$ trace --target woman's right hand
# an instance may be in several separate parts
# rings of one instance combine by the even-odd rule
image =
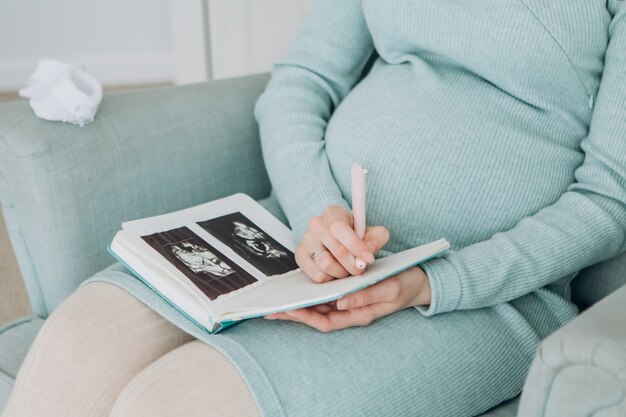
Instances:
[[[357,257],[368,263],[374,262],[374,255],[389,239],[389,232],[384,226],[373,226],[367,228],[363,239],[359,238],[353,228],[352,213],[343,207],[334,205],[326,208],[322,215],[311,218],[308,226],[295,253],[295,261],[313,281],[321,283],[337,278],[342,278],[363,273],[366,269],[359,269],[355,262]]]

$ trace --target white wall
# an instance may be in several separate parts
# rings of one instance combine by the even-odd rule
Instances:
[[[82,0],[0,0],[0,90],[14,90],[22,84],[35,67],[37,60],[44,57],[59,59],[83,66],[105,84],[119,84],[169,81],[173,79],[169,0],[110,0],[104,1]]]
[[[287,52],[300,25],[313,0],[109,0],[105,1],[85,0],[0,0],[0,91],[16,91],[33,71],[39,58],[52,58],[83,66],[105,85],[116,85],[164,82],[187,83],[269,71],[273,62]]]

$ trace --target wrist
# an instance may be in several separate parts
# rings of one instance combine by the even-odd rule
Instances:
[[[418,266],[416,266],[410,269],[413,272],[414,278],[413,277],[414,282],[417,287],[417,293],[413,298],[410,305],[411,307],[420,306],[426,306],[430,305],[431,301],[431,289],[429,280],[427,275],[425,271]]]

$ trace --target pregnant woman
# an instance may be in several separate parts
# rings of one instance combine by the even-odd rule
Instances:
[[[265,161],[273,187],[272,197],[263,203],[286,217],[298,240],[297,263],[317,282],[360,273],[354,266],[355,257],[371,260],[446,236],[454,250],[334,304],[251,320],[213,336],[200,334],[121,269],[115,280],[85,284],[49,318],[24,363],[4,416],[332,416],[474,416],[519,393],[539,341],[577,315],[569,296],[569,282],[580,269],[618,254],[626,247],[626,2],[618,0],[317,0],[291,52],[275,66],[270,84],[256,105]],[[350,167],[356,160],[368,168],[368,233],[361,241],[350,228]]]

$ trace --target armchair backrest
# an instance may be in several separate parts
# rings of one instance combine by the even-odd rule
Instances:
[[[210,83],[114,95],[104,98],[95,121],[83,128],[72,125],[48,122],[35,118],[25,101],[0,105],[0,200],[11,240],[35,314],[45,317],[85,279],[115,261],[105,250],[123,221],[174,211],[238,192],[244,192],[257,199],[269,195],[270,187],[262,157],[257,125],[253,115],[254,104],[267,83],[267,74]]]
[[[626,284],[626,253],[614,258],[583,269],[572,282],[572,299],[582,310],[587,308],[617,289]]]

